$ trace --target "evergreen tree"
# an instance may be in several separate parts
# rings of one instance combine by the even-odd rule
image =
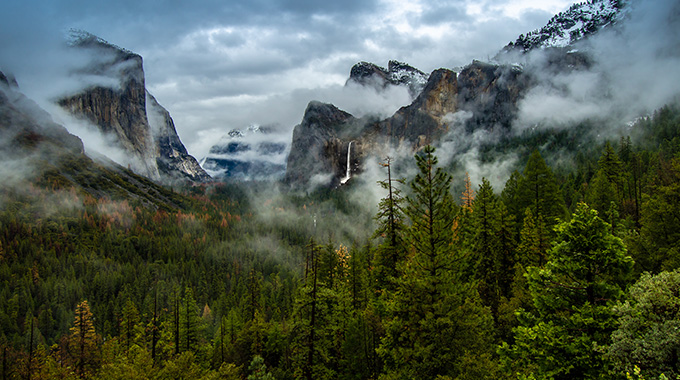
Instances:
[[[337,378],[342,358],[342,348],[349,312],[349,292],[346,275],[346,250],[343,246],[336,250],[328,250],[331,245],[319,246],[312,240],[308,246],[308,269],[307,278],[296,299],[293,315],[294,323],[292,334],[292,359],[296,377],[308,379],[330,379]],[[322,256],[325,262],[325,268],[321,268]],[[331,252],[338,257],[333,259],[329,257]],[[328,285],[329,280],[333,280],[333,286]],[[334,263],[332,268],[330,263]]]
[[[410,184],[413,195],[407,198],[408,203],[406,213],[411,223],[408,233],[410,247],[415,251],[412,259],[418,267],[423,268],[434,282],[434,295],[438,290],[440,273],[452,270],[454,257],[452,253],[453,229],[456,214],[455,205],[450,190],[451,176],[435,165],[439,162],[434,154],[435,148],[426,145],[421,154],[415,156],[419,172]]]
[[[520,195],[518,187],[522,177],[521,173],[516,170],[511,173],[511,174],[505,184],[500,196],[501,201],[504,203],[510,215],[514,216],[515,220],[519,221],[523,220],[525,208],[521,208],[519,199]],[[518,224],[517,228],[521,227],[521,223]]]
[[[549,260],[544,268],[530,267],[528,273],[528,282],[536,310],[536,314],[525,314],[522,318],[523,324],[514,330],[515,340],[512,345],[504,344],[500,351],[508,373],[532,374],[539,378],[566,379],[596,379],[608,373],[609,363],[603,355],[603,349],[609,342],[611,333],[617,324],[611,306],[623,297],[625,288],[633,263],[621,239],[611,234],[610,226],[597,216],[597,212],[580,203],[570,222],[559,224],[557,243],[549,253]]]
[[[660,161],[657,175],[654,181],[650,186],[649,194],[644,199],[641,212],[641,222],[642,226],[637,244],[639,253],[635,257],[642,270],[657,273],[664,270],[673,270],[680,267],[680,158],[675,158],[668,162]]]
[[[387,170],[387,180],[377,181],[383,189],[387,190],[387,196],[381,200],[378,206],[379,210],[375,218],[378,225],[373,236],[382,238],[381,242],[376,249],[374,260],[374,266],[373,275],[378,289],[392,289],[394,281],[400,275],[399,268],[406,256],[404,237],[405,232],[403,206],[404,200],[398,187],[393,183],[403,183],[403,179],[393,179],[391,169],[391,158],[387,157],[383,165]]]
[[[247,380],[274,380],[274,376],[271,373],[267,371],[267,368],[262,357],[258,355],[255,355],[252,360],[248,369],[250,373],[247,378]]]
[[[191,288],[186,288],[181,310],[180,323],[180,328],[181,344],[184,351],[190,351],[194,352],[198,347],[201,333],[203,327],[198,312],[198,308]]]
[[[491,308],[494,316],[498,316],[498,309],[502,298],[507,297],[511,282],[513,249],[511,242],[503,240],[503,211],[502,204],[495,194],[488,180],[484,177],[472,205],[472,223],[474,230],[472,242],[472,251],[475,263],[475,276],[479,281],[479,287],[480,295],[485,304]]]
[[[71,327],[68,342],[68,352],[75,369],[76,374],[82,378],[88,377],[94,373],[98,367],[99,361],[99,356],[98,347],[99,339],[94,326],[93,316],[88,301],[84,300],[77,305],[75,312],[75,318],[73,327]]]
[[[539,152],[536,149],[531,155],[526,165],[522,176],[518,183],[517,190],[519,206],[518,210],[525,210],[528,206],[536,218],[542,216],[549,230],[561,219],[567,216],[564,201],[554,176],[552,172],[543,159]]]
[[[415,157],[419,172],[411,183],[413,195],[408,198],[407,214],[411,222],[408,232],[408,240],[412,254],[406,265],[404,273],[397,284],[397,290],[391,299],[388,307],[389,319],[386,323],[386,333],[378,351],[384,360],[388,376],[396,378],[434,378],[438,376],[463,376],[471,372],[467,365],[470,354],[481,359],[475,367],[490,376],[489,368],[479,365],[483,358],[490,353],[492,334],[492,319],[488,309],[482,307],[475,289],[471,285],[461,282],[454,265],[457,260],[452,245],[455,210],[450,188],[451,177],[440,168],[436,167],[437,159],[434,155],[434,148],[427,146]]]
[[[642,369],[646,375],[656,378],[663,374],[669,379],[676,379],[680,374],[680,269],[672,272],[663,272],[654,276],[646,271],[630,289],[628,299],[624,302],[620,302],[614,309],[619,321],[617,330],[613,332],[611,345],[607,348],[607,356],[613,359],[618,373],[633,372],[635,367]]]
[[[547,260],[548,252],[551,243],[548,228],[546,227],[542,214],[535,218],[531,208],[527,208],[525,212],[524,220],[522,229],[520,233],[520,242],[517,248],[517,255],[516,262],[520,264],[524,270],[531,266],[540,267],[544,266]]]
[[[139,313],[133,302],[128,298],[123,309],[122,317],[120,323],[120,329],[121,337],[124,342],[125,351],[127,355],[131,347],[139,334]]]

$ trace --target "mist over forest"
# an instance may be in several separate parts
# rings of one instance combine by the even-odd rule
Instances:
[[[220,26],[202,6],[184,16],[205,19],[201,31],[185,34],[182,24],[170,29],[141,55],[77,28],[66,37],[43,38],[44,25],[0,54],[0,310],[0,379],[672,379],[680,376],[680,10],[676,1],[591,0],[566,6],[542,27],[501,43],[495,53],[453,67],[448,45],[423,47],[435,39],[432,29],[446,37],[467,20],[475,32],[493,20],[513,28],[525,23],[498,11],[499,3],[483,2],[487,20],[458,3],[385,9],[385,2],[349,3],[343,8],[273,1],[230,9],[230,27]],[[432,58],[415,58],[431,75],[398,61],[369,63],[357,54],[375,52],[375,41],[358,36],[370,29],[383,44],[378,51],[432,52]],[[346,58],[349,43],[295,58],[273,48],[275,40],[300,55],[336,34],[364,44]],[[236,15],[253,24],[274,8],[291,20],[272,22],[272,29],[241,25]],[[174,57],[157,47],[176,38],[179,52],[196,52],[159,66],[156,60]],[[235,75],[228,81],[207,52],[214,52]],[[202,73],[177,75],[177,67],[192,61]],[[376,21],[416,15],[411,21],[386,27]],[[417,22],[428,27],[408,38],[401,34]],[[180,102],[176,91],[206,87]],[[472,40],[450,42],[479,53]],[[337,21],[358,29],[344,34],[335,29]],[[520,13],[526,18],[545,16],[538,8]],[[292,33],[292,21],[310,22]],[[238,93],[250,77],[253,91]],[[261,61],[240,61],[260,53]],[[148,15],[138,4],[127,7]],[[244,53],[235,60],[228,49]]]

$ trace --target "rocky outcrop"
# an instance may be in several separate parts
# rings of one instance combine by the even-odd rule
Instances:
[[[466,119],[465,129],[470,132],[479,128],[508,128],[517,110],[517,103],[528,86],[530,80],[519,68],[506,65],[501,66],[476,61],[463,69],[459,75],[449,69],[438,69],[432,73],[423,89],[411,104],[400,109],[391,117],[380,121],[365,119],[357,119],[329,104],[310,103],[301,124],[295,127],[285,180],[288,184],[305,186],[317,179],[327,186],[336,186],[346,174],[348,146],[351,141],[350,168],[352,173],[360,173],[362,164],[368,155],[380,156],[393,147],[401,146],[416,150],[427,144],[436,144],[450,132],[451,115],[462,110],[473,116]],[[365,77],[374,70],[375,66],[363,65]]]
[[[175,128],[174,122],[167,110],[161,106],[151,94],[147,91],[146,96],[147,114],[152,137],[155,143],[154,154],[159,172],[163,178],[186,179],[195,182],[202,182],[210,180],[210,176],[203,170],[197,161],[193,156],[189,155],[184,145],[180,140]]]
[[[374,132],[369,136],[374,144],[388,144],[393,146],[406,144],[411,145],[414,149],[437,140],[447,131],[447,126],[443,120],[444,116],[457,110],[457,100],[458,86],[456,73],[446,69],[438,69],[431,74],[424,89],[411,105],[401,108],[391,117],[377,124]]]
[[[351,68],[349,78],[345,84],[354,83],[366,86],[371,86],[377,89],[384,89],[390,85],[407,87],[410,95],[413,99],[422,91],[427,82],[428,75],[421,71],[405,63],[392,60],[388,62],[388,69],[379,66],[368,62],[360,62],[356,64]]]
[[[621,20],[624,16],[625,0],[592,0],[574,4],[567,10],[552,17],[544,27],[519,36],[514,42],[510,42],[502,51],[507,53],[513,51],[528,52],[535,49],[558,48],[563,48],[573,44],[592,34]]]
[[[142,57],[126,50],[110,44],[90,34],[80,33],[72,43],[74,47],[88,51],[98,58],[82,70],[81,75],[100,78],[82,91],[58,100],[58,104],[77,117],[87,120],[104,134],[112,137],[119,147],[129,154],[131,168],[140,174],[155,180],[171,181],[181,178],[197,181],[207,180],[209,176],[188,153],[178,137],[170,114],[146,91]]]
[[[464,68],[458,76],[459,90],[457,102],[460,110],[469,112],[471,117],[467,122],[466,129],[470,132],[479,128],[498,128],[506,130],[510,129],[512,121],[517,113],[517,106],[521,96],[529,87],[531,80],[519,67],[510,65],[498,65],[475,61]]]
[[[344,173],[343,169],[346,165],[346,157],[343,166],[342,158],[345,145],[341,137],[346,135],[344,129],[349,129],[356,120],[353,116],[332,105],[313,101],[308,104],[301,123],[294,128],[291,149],[287,162],[286,173],[284,177],[284,182],[295,187],[303,187],[316,184],[329,185],[337,183]]]

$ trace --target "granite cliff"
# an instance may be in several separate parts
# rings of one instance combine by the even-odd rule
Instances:
[[[75,75],[106,77],[110,82],[93,84],[81,91],[64,97],[58,100],[59,105],[77,117],[85,119],[107,136],[113,136],[118,146],[128,154],[131,159],[129,165],[136,172],[154,180],[169,181],[184,179],[195,181],[204,181],[210,178],[193,157],[187,153],[175,130],[174,123],[168,112],[146,91],[142,57],[136,54],[108,43],[88,33],[77,32],[71,44],[74,48],[86,50],[97,58],[81,72]]]

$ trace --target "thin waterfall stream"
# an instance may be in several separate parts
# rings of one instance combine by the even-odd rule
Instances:
[[[341,184],[345,184],[351,177],[351,151],[352,141],[350,141],[348,147],[347,156],[346,175],[340,180]]]

